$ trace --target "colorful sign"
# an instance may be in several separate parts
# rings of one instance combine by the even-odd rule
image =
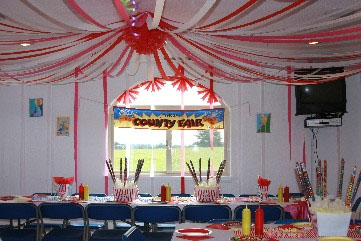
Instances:
[[[261,114],[257,114],[257,133],[270,133],[271,131],[270,129],[271,113],[259,113]]]
[[[37,98],[35,99],[29,99],[29,113],[30,117],[39,117],[43,116],[43,98]]]
[[[149,129],[158,130],[193,130],[216,129],[224,129],[224,109],[222,108],[202,110],[169,110],[171,111],[161,110],[137,109],[118,107],[114,107],[114,124],[116,127],[123,128]]]
[[[71,117],[57,117],[57,121],[56,128],[57,136],[69,136],[70,118]]]

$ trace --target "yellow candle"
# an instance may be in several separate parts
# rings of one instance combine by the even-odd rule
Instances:
[[[278,189],[278,202],[283,202],[283,188],[281,184]]]
[[[171,201],[171,187],[168,182],[168,185],[166,187],[166,200],[167,202]]]
[[[242,214],[242,234],[245,235],[250,235],[251,231],[251,213],[250,209],[249,209],[246,204],[246,208],[243,209]]]

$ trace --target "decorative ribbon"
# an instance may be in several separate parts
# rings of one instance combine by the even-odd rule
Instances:
[[[79,36],[79,34],[71,34],[69,35],[59,36],[55,37],[43,38],[32,39],[20,40],[16,40],[8,41],[4,40],[0,41],[1,45],[3,46],[16,45],[16,46],[22,43],[27,43],[32,44],[45,42],[54,41],[59,41],[59,40],[68,38],[72,37]]]
[[[107,78],[109,74],[108,74],[107,70],[104,70],[103,73],[103,93],[104,113],[104,128],[105,126],[104,133],[105,140],[104,156],[105,160],[108,160],[108,107],[107,84]],[[108,179],[109,175],[108,170],[106,163],[104,163],[104,168],[105,188],[105,194],[108,194]]]
[[[183,92],[188,91],[188,88],[192,88],[195,84],[194,85],[194,81],[190,80],[184,76],[184,66],[183,68],[180,64],[178,67],[178,69],[182,76],[176,77],[178,76],[175,76],[173,77],[174,81],[173,80],[172,86],[175,87],[178,85],[177,90]]]
[[[181,172],[181,176],[183,179],[181,178],[181,192],[183,188],[184,190],[184,185],[185,167],[185,145],[184,130],[181,130],[181,154],[180,159],[181,157],[180,164]],[[181,91],[181,110],[184,110],[184,91]]]
[[[177,33],[183,32],[192,27],[200,21],[209,11],[216,2],[216,0],[207,0],[204,4],[203,6],[194,17],[185,24],[177,29],[170,32]]]
[[[206,25],[200,27],[194,28],[198,30],[200,29],[204,29],[212,26],[217,25],[226,21],[238,15],[242,12],[246,10],[246,9],[250,7],[258,1],[259,0],[250,0],[236,10],[230,14],[218,20]]]
[[[289,154],[290,162],[292,159],[292,89],[291,85],[288,85],[288,103],[287,101],[288,109],[288,127],[289,145]],[[287,68],[287,72],[288,76],[292,73],[291,67],[288,66]]]
[[[137,96],[138,94],[139,96],[139,85],[137,85],[123,92],[116,100],[118,103],[122,103],[127,106],[128,105],[133,101],[136,100]]]
[[[210,130],[210,146],[212,155],[211,166],[210,174],[213,179],[214,175],[214,130],[212,127]],[[211,69],[210,74],[211,77],[210,82],[210,88],[211,92],[215,92],[213,90],[213,71],[213,66],[210,66]],[[213,109],[213,102],[211,102],[210,105],[210,109]]]
[[[151,24],[148,24],[148,29],[156,29],[158,26],[160,22],[160,21],[163,11],[165,0],[157,0],[154,12],[154,16]]]
[[[70,63],[71,62],[81,57],[100,46],[101,46],[120,33],[116,32],[114,33],[103,40],[92,46],[72,56],[65,59],[54,64],[49,65],[43,68],[42,68],[35,70],[30,71],[23,73],[16,74],[15,76],[27,76],[36,74],[44,72],[52,69],[57,68]]]
[[[77,13],[82,17],[93,24],[101,28],[108,29],[110,28],[108,28],[103,25],[99,23],[88,15],[75,1],[76,0],[66,0],[70,7]]]
[[[120,0],[113,0],[113,1],[118,12],[122,18],[126,23],[128,25],[130,25],[130,20],[127,12],[124,6]]]
[[[48,34],[51,32],[46,32],[34,30],[23,28],[7,24],[3,23],[0,23],[0,26],[3,26],[16,29],[21,30],[27,31],[39,34]]]
[[[303,159],[302,160],[305,166],[306,166],[306,149],[305,140],[304,138],[303,149]]]
[[[162,65],[160,60],[159,58],[158,51],[154,51],[153,55],[157,66],[160,73],[163,79],[167,80],[168,78],[168,77],[165,72]]]
[[[124,49],[116,61],[112,66],[109,71],[109,73],[111,73],[119,66],[121,61],[125,55],[129,48],[128,46],[124,48]]]
[[[115,76],[118,77],[123,73],[125,69],[129,64],[131,58],[134,52],[134,50],[131,50],[128,55],[127,58],[124,63],[122,67],[119,71]]]
[[[75,176],[76,193],[78,190],[78,108],[79,104],[78,89],[78,84],[79,83],[75,82],[74,87],[74,173],[75,171],[74,178]]]
[[[201,31],[204,32],[223,32],[232,30],[237,29],[248,26],[268,20],[274,17],[284,13],[304,3],[307,0],[298,0],[296,1],[284,8],[280,10],[270,14],[266,16],[250,22],[232,27],[223,29],[212,30],[208,31]]]

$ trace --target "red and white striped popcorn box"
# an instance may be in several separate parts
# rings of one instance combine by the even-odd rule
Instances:
[[[59,197],[63,199],[64,198],[67,196],[68,196],[68,188],[69,184],[57,184],[57,193]]]
[[[137,187],[129,188],[128,187],[122,188],[118,188],[114,187],[113,190],[114,197],[114,201],[119,202],[124,202],[128,203],[133,201],[137,199],[138,197],[138,192],[139,192]]]
[[[209,202],[215,202],[220,196],[220,188],[218,187],[200,187],[196,186],[194,189],[194,194],[198,202],[208,203]]]

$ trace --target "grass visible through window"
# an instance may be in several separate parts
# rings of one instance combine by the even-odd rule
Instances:
[[[192,160],[198,173],[199,171],[198,166],[198,162],[199,158],[202,158],[202,171],[203,175],[207,175],[206,174],[208,159],[212,157],[211,147],[186,147],[185,150],[185,160],[187,161]],[[131,172],[134,172],[136,168],[136,164],[138,159],[145,159],[145,161],[142,172],[149,172],[151,164],[152,149],[131,149],[131,166],[130,168]],[[153,156],[154,162],[155,172],[166,172],[166,148],[158,148],[153,150]],[[178,173],[180,172],[180,148],[172,148],[172,171]],[[217,171],[218,167],[224,156],[224,147],[214,147],[213,156],[215,171]],[[124,168],[124,158],[126,154],[124,149],[114,149],[114,156],[115,160],[114,167],[115,171],[119,171],[119,161],[122,156],[123,159],[123,170]],[[187,167],[185,167],[187,172],[188,172]]]

